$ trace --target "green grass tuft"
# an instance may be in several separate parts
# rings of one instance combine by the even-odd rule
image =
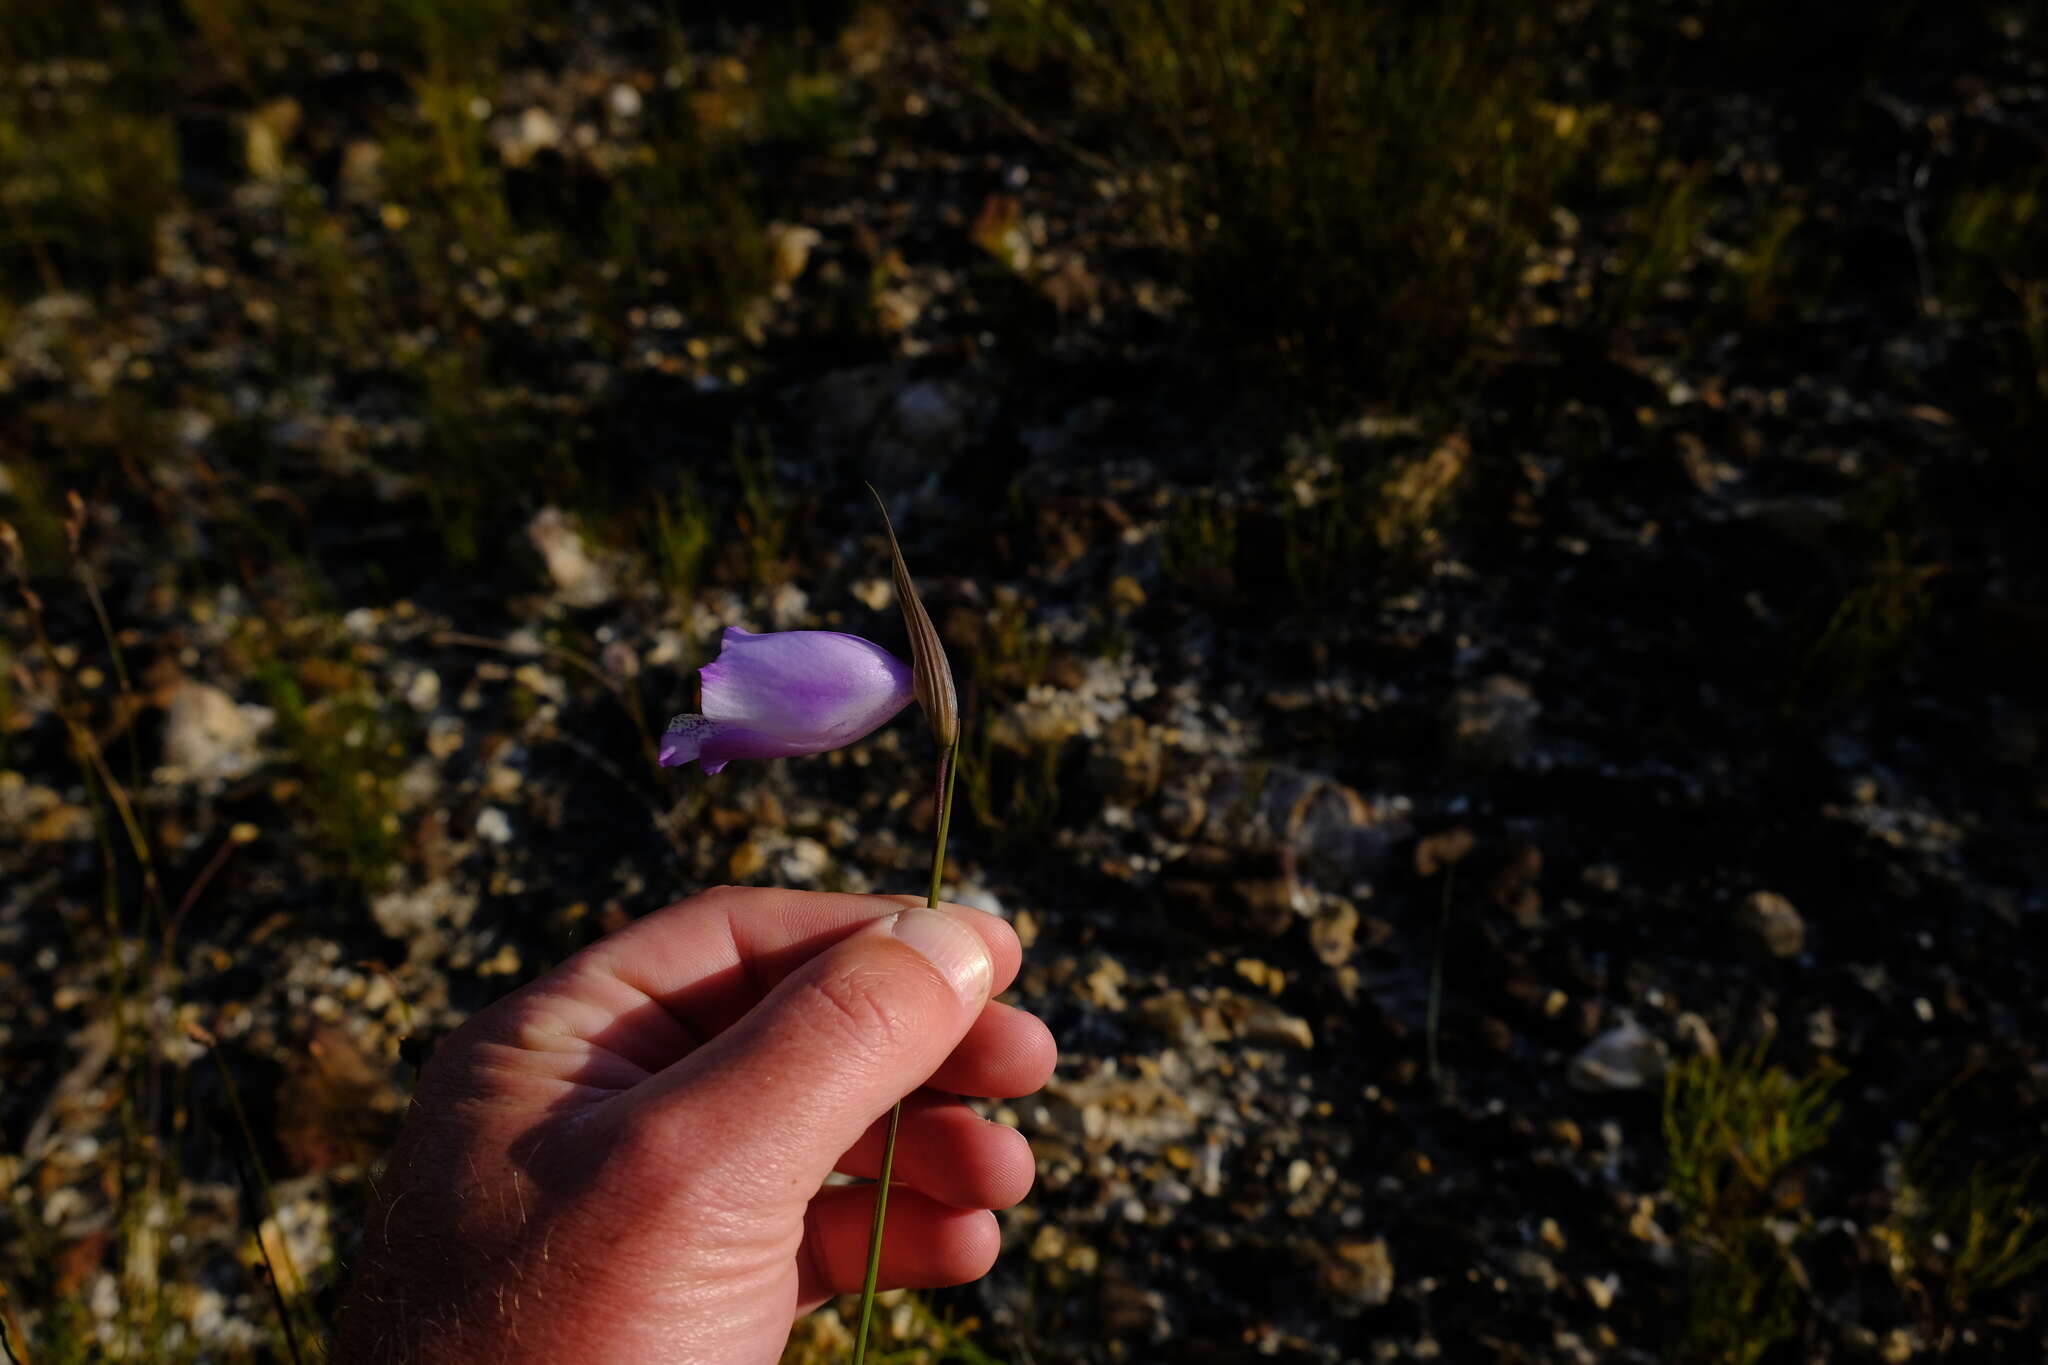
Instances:
[[[357,884],[372,891],[386,884],[397,853],[399,831],[387,723],[375,700],[348,680],[353,671],[345,666],[320,668],[319,672],[330,684],[325,695],[309,701],[299,678],[278,656],[259,657],[254,667],[277,718],[279,734],[304,787],[303,816],[313,848]]]
[[[991,6],[989,57],[1015,70],[1064,69],[1151,222],[1153,239],[1181,256],[1196,305],[1217,329],[1250,346],[1272,343],[1307,373],[1366,376],[1387,392],[1442,391],[1467,372],[1510,324],[1527,250],[1549,232],[1551,209],[1580,156],[1587,121],[1565,116],[1541,98],[1554,67],[1554,22],[1538,5],[1484,5],[1471,0],[1422,9],[1366,0],[1288,6],[1253,0],[999,0]]]
[[[1681,1338],[1681,1358],[1709,1365],[1753,1365],[1773,1344],[1792,1334],[1797,1320],[1798,1278],[1779,1228],[1800,1204],[1793,1168],[1824,1145],[1840,1110],[1831,1097],[1842,1072],[1828,1066],[1802,1079],[1763,1063],[1768,1038],[1725,1059],[1706,1053],[1676,1063],[1667,1073],[1663,1121],[1670,1191],[1701,1264],[1689,1281],[1689,1303]]]

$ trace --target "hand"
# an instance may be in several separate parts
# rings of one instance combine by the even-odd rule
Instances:
[[[914,898],[722,887],[645,917],[472,1018],[433,1053],[366,1221],[360,1264],[338,1326],[339,1359],[349,1362],[620,1362],[632,1365],[773,1365],[797,1315],[864,1282],[875,1186],[820,1187],[829,1171],[876,1177],[890,1105],[905,1100],[881,1268],[882,1287],[929,1287],[970,1281],[990,1269],[1000,1245],[995,1214],[1027,1194],[1035,1164],[1022,1134],[976,1116],[952,1095],[1011,1097],[1032,1093],[1050,1076],[1056,1049],[1042,1022],[990,998],[1014,979],[1022,952],[1002,919],[958,906],[932,912]]]

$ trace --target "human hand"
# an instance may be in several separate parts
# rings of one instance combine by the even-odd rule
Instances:
[[[769,1365],[781,1356],[794,1316],[863,1284],[876,1186],[820,1187],[828,1172],[877,1176],[889,1107],[906,1094],[879,1280],[883,1287],[928,1287],[972,1281],[992,1267],[1000,1242],[994,1213],[1026,1195],[1035,1169],[1023,1135],[977,1116],[951,1096],[1013,1097],[1033,1092],[1050,1076],[1056,1049],[1043,1023],[990,997],[1010,984],[1022,959],[1015,933],[1000,918],[956,906],[928,911],[917,898],[723,887],[662,910],[601,941],[469,1020],[434,1051],[377,1191],[337,1338],[345,1362],[628,1362],[632,1365]]]

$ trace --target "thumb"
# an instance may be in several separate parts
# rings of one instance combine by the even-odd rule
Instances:
[[[792,971],[737,1023],[647,1083],[635,1097],[638,1120],[655,1126],[654,1141],[674,1159],[686,1152],[695,1175],[715,1175],[721,1185],[756,1185],[764,1195],[808,1200],[843,1153],[891,1106],[924,1083],[957,1046],[990,998],[995,967],[982,935],[950,913],[915,907],[873,922]]]

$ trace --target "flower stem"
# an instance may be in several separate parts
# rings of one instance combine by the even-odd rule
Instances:
[[[878,1278],[890,1183],[902,1109],[900,1099],[890,1112],[878,1182],[876,1203],[853,1360],[854,1365],[864,1365]],[[938,907],[953,800],[953,780],[956,773],[959,741],[957,732],[949,749],[942,754],[933,797],[937,808],[937,833],[927,908]]]

